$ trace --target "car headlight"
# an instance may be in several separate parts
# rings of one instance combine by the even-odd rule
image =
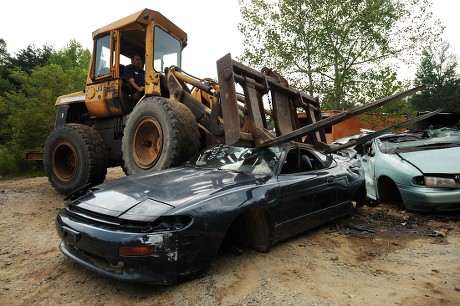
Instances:
[[[427,187],[438,188],[455,188],[456,186],[456,181],[452,178],[439,177],[431,176],[426,176],[422,177],[415,177],[413,181],[415,184],[419,185],[423,185]]]
[[[164,216],[164,214],[174,208],[172,206],[150,199],[146,199],[124,213],[120,216],[118,218],[125,222],[125,225],[132,224],[130,225],[144,223],[141,227],[143,232],[167,231],[166,230],[172,231],[180,230],[190,225],[193,221],[192,217],[187,215],[180,215]],[[129,253],[128,248],[125,253]],[[136,223],[129,223],[133,221]]]
[[[437,177],[425,176],[425,185],[428,187],[437,187],[452,188],[456,187],[456,183],[454,179],[449,178]]]
[[[172,206],[159,202],[150,199],[146,199],[128,210],[122,214],[119,218],[124,220],[143,221],[152,221],[161,216],[165,213],[173,208]]]

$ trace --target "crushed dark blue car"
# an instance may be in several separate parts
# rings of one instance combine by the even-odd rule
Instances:
[[[91,188],[86,194],[67,202],[56,218],[56,229],[61,238],[60,249],[68,258],[97,273],[120,280],[158,284],[171,284],[202,272],[210,266],[224,242],[266,253],[276,243],[337,218],[348,216],[354,202],[365,198],[364,177],[359,162],[352,150],[326,155],[305,144],[293,142],[281,145],[262,148],[250,148],[219,145],[206,149],[191,159],[182,166],[148,174],[128,176]]]

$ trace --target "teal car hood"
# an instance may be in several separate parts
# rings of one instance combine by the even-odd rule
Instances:
[[[411,152],[399,153],[399,156],[414,165],[418,168],[424,173],[435,173],[456,174],[460,174],[460,162],[458,161],[460,157],[460,147],[453,147],[451,148],[447,148],[432,150],[427,150]]]

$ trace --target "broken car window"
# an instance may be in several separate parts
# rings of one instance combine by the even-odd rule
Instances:
[[[278,147],[262,148],[253,148],[237,147],[225,145],[220,145],[206,150],[200,153],[184,164],[187,166],[210,169],[228,170],[247,173],[266,174],[273,172],[279,159],[280,151]]]

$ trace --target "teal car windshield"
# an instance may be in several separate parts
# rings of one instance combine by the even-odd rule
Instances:
[[[460,146],[460,131],[456,131],[447,135],[444,133],[434,133],[430,135],[426,138],[417,137],[412,135],[407,135],[387,137],[383,137],[378,140],[378,145],[381,152],[387,154],[393,154],[397,153],[418,151],[425,150],[446,148]]]
[[[186,166],[191,166],[195,168],[199,168],[225,170],[247,173],[262,174],[268,174],[273,172],[277,164],[280,157],[280,150],[278,147],[262,148],[255,148],[239,147],[224,145],[220,145],[207,150],[206,150],[195,156],[185,163]]]

